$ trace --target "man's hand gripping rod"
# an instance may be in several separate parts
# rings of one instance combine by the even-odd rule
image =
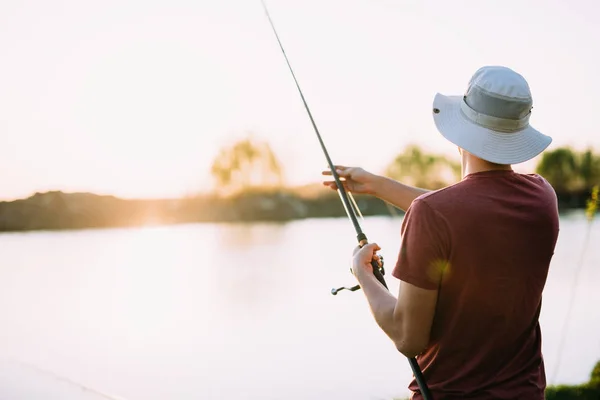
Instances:
[[[351,214],[351,212],[353,216],[355,221],[357,214],[361,219],[364,223],[364,218],[361,213],[359,208],[352,196],[351,192],[346,192],[352,204],[351,211],[349,210],[344,202],[341,191],[337,193],[339,193],[345,208],[347,214],[351,221],[353,221]],[[378,260],[373,260],[372,265],[374,272],[377,268],[379,270],[382,276],[380,282],[387,288],[387,286],[383,278],[383,275],[385,275],[383,264],[383,257],[380,255],[378,255]],[[351,287],[344,287],[334,288],[330,291],[333,295],[337,295],[338,291],[344,290],[355,291],[360,289],[360,285],[356,285]],[[339,179],[339,175],[336,181],[337,188],[343,188],[340,190],[345,190]],[[361,247],[367,244],[366,237],[365,235],[365,240],[362,244],[359,239],[359,246]],[[356,234],[360,236],[359,232]]]

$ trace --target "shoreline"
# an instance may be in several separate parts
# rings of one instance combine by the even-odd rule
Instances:
[[[323,187],[322,192],[315,190],[281,189],[277,190],[244,192],[235,196],[225,198],[214,195],[206,195],[176,199],[124,199],[108,195],[98,195],[90,193],[68,193],[56,191],[35,194],[25,199],[0,202],[0,232],[54,231],[177,225],[192,223],[283,223],[298,220],[347,217],[337,193]],[[365,195],[354,195],[355,199],[364,217],[371,216],[403,217],[404,212],[377,198]],[[559,195],[559,212],[563,213],[584,209],[588,192]]]

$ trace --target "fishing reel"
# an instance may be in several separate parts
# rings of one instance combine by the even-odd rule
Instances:
[[[381,275],[385,275],[384,265],[384,261],[383,256],[377,254],[378,260],[373,260],[371,264],[374,269],[376,268],[381,274]],[[356,285],[351,287],[346,287],[332,288],[331,290],[331,294],[336,296],[338,292],[343,290],[347,290],[353,292],[358,290],[361,289],[360,285]],[[350,268],[350,272],[353,273],[352,268]]]

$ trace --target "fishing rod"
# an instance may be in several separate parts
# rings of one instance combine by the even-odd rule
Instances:
[[[357,235],[357,239],[361,247],[368,243],[367,238],[361,228],[356,216],[356,212],[353,204],[349,201],[349,196],[341,182],[340,178],[326,148],[304,96],[286,54],[275,28],[267,8],[264,0],[261,0],[270,23],[286,61],[302,100],[318,139],[334,179],[338,188],[338,192],[342,200],[342,202],[347,214],[355,229]],[[381,258],[380,261],[372,260],[373,272],[378,281],[387,289],[387,285],[383,277]],[[333,288],[332,294],[337,294],[337,290]],[[343,290],[343,287],[338,290]],[[357,288],[351,291],[358,290]]]
[[[362,230],[357,218],[356,214],[361,214],[356,203],[349,192],[346,192],[334,165],[330,157],[299,84],[294,73],[286,53],[271,18],[264,0],[261,1],[265,12],[295,83],[305,108],[309,117],[338,189],[339,194],[347,214],[356,232],[359,246],[362,247],[368,243],[367,237]],[[413,357],[408,359],[416,381],[424,400],[434,400],[426,383],[421,370],[415,358]],[[383,265],[383,258],[379,256],[371,262],[373,273],[377,280],[387,289],[387,285],[383,276],[384,272]],[[350,288],[342,287],[331,291],[333,295],[342,290],[346,290],[355,291],[361,288],[359,284]],[[349,201],[352,197],[352,203]]]

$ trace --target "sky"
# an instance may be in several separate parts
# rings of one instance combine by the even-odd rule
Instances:
[[[252,132],[255,136],[269,142],[282,163],[288,184],[296,185],[320,181],[326,161],[281,52],[259,0],[150,0],[58,1],[1,0],[0,5],[0,185],[0,199],[8,200],[50,190],[83,191],[133,198],[177,197],[206,190],[211,186],[210,167],[220,148]],[[554,138],[551,148],[567,145],[580,149],[591,146],[600,151],[600,139],[594,119],[600,86],[598,48],[600,41],[599,6],[596,1],[504,0],[500,1],[266,0],[268,8],[333,161],[379,173],[407,144],[416,143],[431,151],[458,157],[457,150],[436,132],[430,108],[435,93],[462,94],[472,74],[483,65],[505,65],[522,74],[530,84],[535,104],[530,124]],[[519,172],[533,172],[535,161],[515,166]]]

